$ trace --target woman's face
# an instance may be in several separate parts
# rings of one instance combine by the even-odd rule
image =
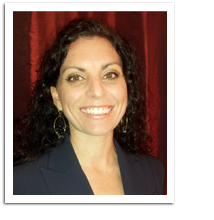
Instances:
[[[126,110],[127,104],[127,87],[123,73],[120,58],[116,51],[107,39],[98,37],[94,37],[92,38],[80,38],[69,47],[66,59],[60,70],[60,74],[56,88],[51,86],[51,91],[54,102],[58,110],[62,110],[67,119],[68,119],[71,133],[75,131],[82,132],[89,135],[97,135],[95,136],[105,135],[112,131],[120,121]]]

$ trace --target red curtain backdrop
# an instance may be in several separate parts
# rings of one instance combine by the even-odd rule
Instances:
[[[31,85],[36,79],[36,73],[35,71],[38,67],[39,59],[54,40],[57,31],[63,26],[67,25],[72,19],[79,18],[84,18],[91,17],[106,22],[124,36],[135,47],[137,52],[141,59],[145,64],[147,79],[146,78],[147,100],[147,106],[149,114],[148,122],[149,130],[153,139],[153,155],[159,158],[163,163],[167,172],[167,12],[73,12],[14,12],[13,15],[13,88],[14,101],[13,99],[14,120],[21,117],[26,110],[27,105],[31,97]],[[167,174],[165,180],[164,193],[167,194]]]

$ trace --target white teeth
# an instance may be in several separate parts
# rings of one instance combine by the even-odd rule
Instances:
[[[94,114],[98,114],[98,108],[94,108]]]
[[[81,109],[82,112],[87,113],[87,110],[83,109]]]
[[[83,112],[89,114],[98,115],[105,114],[109,113],[112,109],[113,108],[107,109],[109,108],[89,108],[91,109],[87,108],[89,109],[79,109]]]

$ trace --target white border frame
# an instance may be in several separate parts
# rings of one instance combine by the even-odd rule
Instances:
[[[5,116],[6,120],[5,127],[5,203],[85,203],[130,203],[174,203],[174,4],[172,3],[93,3],[84,3],[78,3],[6,3],[5,6]],[[139,195],[131,196],[133,195],[119,196],[94,196],[88,195],[84,196],[80,195],[68,195],[64,196],[60,195],[37,195],[39,196],[31,195],[27,196],[13,195],[13,157],[12,159],[13,151],[13,139],[11,136],[11,129],[13,125],[13,118],[10,116],[13,115],[13,88],[11,88],[11,80],[13,77],[13,66],[11,60],[13,56],[13,11],[167,11],[167,195]]]

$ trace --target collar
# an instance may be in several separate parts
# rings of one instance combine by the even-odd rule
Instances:
[[[48,167],[46,168],[41,168],[41,171],[52,194],[71,195],[93,195],[93,192],[87,179],[80,165],[71,143],[70,140],[69,135],[66,133],[63,143],[57,146],[54,150],[50,152],[49,156]],[[140,158],[134,155],[128,153],[122,148],[120,146],[114,138],[114,144],[116,149],[123,185],[125,195],[138,195],[147,194],[147,185],[143,173]]]

